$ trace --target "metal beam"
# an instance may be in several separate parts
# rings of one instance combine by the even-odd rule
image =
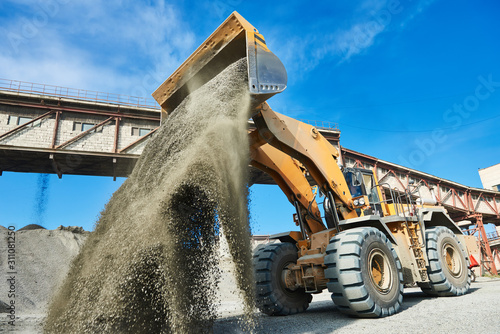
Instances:
[[[56,149],[60,149],[74,142],[90,133],[97,128],[104,125],[113,119],[111,117],[100,123],[85,131],[80,134],[57,146]]]
[[[119,150],[117,153],[121,153],[125,151],[134,146],[149,136],[150,136],[160,128],[158,127],[154,129],[150,131],[150,132],[143,136],[138,139],[125,147]]]
[[[116,167],[117,159],[115,158],[112,159],[113,167],[113,181],[116,181]]]
[[[93,110],[85,109],[72,108],[60,106],[55,106],[25,103],[6,101],[2,101],[2,104],[34,108],[41,109],[49,109],[55,111],[59,110],[60,111],[67,111],[71,112],[89,114],[113,117],[117,116],[118,113],[114,112],[105,112]],[[149,120],[154,121],[160,121],[160,115],[154,117],[152,116],[145,116],[120,113],[120,117],[135,119]]]
[[[117,117],[115,119],[115,131],[114,138],[113,153],[117,153],[118,142],[119,132],[120,119],[121,118]]]
[[[486,269],[492,273],[490,274],[497,275],[498,274],[494,261],[494,260],[488,240],[484,227],[482,218],[483,218],[481,214],[476,214],[475,216],[481,238],[484,245],[487,261],[490,262],[490,267]]]
[[[48,112],[23,124],[1,135],[0,134],[0,139],[1,139],[10,135],[20,130],[37,121],[41,119],[46,117],[51,114],[54,113],[54,110],[52,110]]]
[[[52,154],[57,154],[62,153],[69,155],[78,155],[106,157],[119,157],[134,158],[138,158],[137,154],[120,153],[120,154],[116,153],[116,154],[109,152],[102,152],[80,151],[70,150],[45,148],[35,147],[23,147],[4,145],[0,145],[0,150],[16,151],[31,152],[40,152]]]
[[[61,111],[57,111],[56,113],[56,117],[54,127],[53,136],[51,146],[51,148],[55,148],[55,146],[57,139],[57,132],[58,132],[60,116],[62,112]]]
[[[55,159],[54,154],[50,154],[49,157],[50,160],[52,160],[52,165],[55,172],[58,176],[59,179],[63,178],[62,177],[62,171],[57,162]]]
[[[500,227],[500,208],[496,202],[500,192],[489,190],[470,187],[429,174],[382,160],[342,147],[341,150],[343,157],[343,161],[350,159],[359,165],[359,161],[372,165],[377,165],[377,177],[380,171],[379,184],[389,179],[405,188],[404,183],[397,175],[402,174],[410,176],[419,184],[425,183],[428,188],[434,185],[437,187],[436,196],[439,204],[443,205],[450,211],[450,215],[457,218],[463,215],[462,211],[468,214],[477,213],[483,214],[483,219],[484,223],[492,223]],[[472,195],[480,197],[480,201],[473,200]],[[445,187],[450,190],[443,193],[441,187]],[[486,205],[480,205],[481,201],[485,201]],[[458,193],[463,193],[462,198]],[[387,172],[382,171],[387,169]]]
[[[495,210],[483,195],[484,195],[482,192],[479,198],[480,199],[482,198],[485,204],[495,213],[496,213],[497,217],[499,215],[498,211]],[[495,202],[495,198],[493,198],[493,202]]]

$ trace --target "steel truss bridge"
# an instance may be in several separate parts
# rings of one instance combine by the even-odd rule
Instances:
[[[64,174],[127,177],[132,170],[146,143],[160,126],[160,108],[153,99],[142,98],[11,80],[0,79],[0,176],[3,171],[45,173],[55,173],[61,178]],[[373,170],[379,181],[384,187],[401,193],[411,185],[415,196],[429,197],[431,187],[435,192],[438,203],[446,208],[452,218],[468,229],[468,233],[478,233],[484,257],[482,262],[485,269],[496,274],[494,259],[500,260],[499,251],[491,247],[500,244],[498,235],[486,235],[484,224],[490,223],[500,227],[500,192],[470,187],[426,173],[372,157],[340,146],[340,132],[336,123],[307,121],[314,126],[335,146],[340,150],[343,164],[349,167],[359,167]],[[252,183],[272,183],[269,177],[258,173],[253,173]]]

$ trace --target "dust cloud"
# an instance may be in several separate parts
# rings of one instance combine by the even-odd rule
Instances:
[[[37,190],[35,196],[35,200],[33,217],[34,223],[40,225],[44,225],[48,202],[49,189],[50,181],[50,174],[39,174],[37,178]]]
[[[96,228],[73,263],[67,278],[51,303],[44,329],[46,333],[197,333],[210,332],[217,315],[217,288],[220,277],[218,250],[221,225],[235,264],[237,283],[246,304],[246,313],[249,318],[253,310],[254,287],[247,205],[248,153],[247,124],[250,99],[248,94],[246,59],[242,59],[228,67],[209,82],[188,96],[170,116],[148,144],[131,175],[109,201],[98,222]]]

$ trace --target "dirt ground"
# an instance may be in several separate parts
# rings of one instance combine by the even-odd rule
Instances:
[[[309,308],[305,313],[286,317],[271,317],[255,312],[257,326],[254,332],[261,333],[369,333],[498,333],[500,326],[500,279],[479,278],[471,286],[469,293],[464,296],[456,297],[433,298],[425,295],[417,288],[405,289],[402,311],[391,317],[379,319],[359,319],[347,317],[339,312],[331,300],[329,293],[316,294]],[[18,232],[17,236],[18,256],[19,262],[17,287],[20,294],[17,299],[19,305],[14,328],[6,322],[8,313],[3,313],[0,304],[0,333],[41,333],[48,297],[60,282],[69,268],[70,261],[77,253],[87,235],[67,230],[43,230]],[[218,318],[214,327],[214,333],[241,333],[240,318],[243,313],[243,303],[235,288],[234,268],[223,244],[220,265],[222,272],[219,295]],[[1,283],[0,301],[7,301],[5,293],[7,287]],[[2,277],[6,273],[4,261],[0,261]],[[5,242],[0,244],[0,254],[5,255]],[[5,229],[0,228],[2,239],[5,240]]]
[[[289,334],[308,333],[361,333],[365,334],[374,333],[496,333],[500,327],[500,319],[498,312],[500,308],[500,279],[491,279],[479,278],[472,286],[470,292],[463,297],[431,298],[426,296],[417,288],[405,289],[403,307],[401,312],[391,317],[379,319],[357,319],[347,317],[338,312],[328,293],[323,293],[315,296],[311,305],[306,313],[285,317],[271,317],[256,313],[257,321],[257,327],[254,333],[285,333]],[[214,333],[243,333],[238,323],[238,317],[242,312],[242,306],[235,296],[234,300],[227,299],[222,302],[220,310],[221,314],[214,327]],[[16,333],[42,333],[40,324],[44,319],[44,314],[21,314],[17,320]],[[0,326],[0,332],[9,333],[10,329],[3,320]]]
[[[500,328],[500,279],[478,278],[476,282],[472,283],[469,293],[463,296],[435,298],[426,296],[417,288],[405,289],[404,298],[401,312],[393,316],[379,319],[359,319],[347,317],[339,312],[331,300],[329,293],[315,295],[309,309],[304,313],[292,316],[282,317],[271,317],[257,313],[257,327],[254,333],[285,333],[289,334],[302,333],[430,333],[498,333]],[[235,301],[225,301],[223,305],[223,311],[214,328],[214,333],[242,333],[234,310],[239,304]]]
[[[289,334],[308,333],[361,333],[365,334],[376,333],[497,333],[500,326],[500,319],[498,311],[500,307],[500,279],[479,278],[476,282],[472,284],[470,292],[464,296],[458,297],[431,298],[426,296],[417,288],[405,289],[403,308],[401,312],[391,317],[379,319],[362,319],[350,318],[339,313],[332,302],[328,293],[324,293],[314,296],[312,304],[305,313],[286,317],[270,317],[256,312],[257,326],[254,333],[285,333]],[[222,301],[219,309],[221,314],[214,327],[214,333],[243,333],[239,324],[239,316],[243,311],[242,304],[235,293]],[[14,333],[42,333],[41,324],[44,318],[44,314],[20,314],[17,320],[17,325]],[[2,320],[0,324],[0,332],[10,333],[12,329]]]

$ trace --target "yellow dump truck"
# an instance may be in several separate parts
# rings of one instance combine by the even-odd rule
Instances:
[[[255,125],[255,130],[249,130],[251,159],[251,165],[268,174],[286,195],[296,210],[295,219],[298,231],[286,232],[271,237],[280,241],[260,246],[254,254],[254,261],[258,309],[269,315],[289,315],[306,311],[313,295],[327,289],[331,292],[333,301],[342,313],[359,317],[385,317],[400,311],[404,284],[416,284],[427,294],[434,296],[454,296],[466,294],[470,286],[471,275],[468,265],[469,260],[462,232],[449,216],[444,208],[436,205],[436,200],[418,197],[418,188],[411,185],[404,191],[396,192],[381,186],[372,170],[338,167],[339,152],[314,127],[273,111],[266,102],[268,98],[283,91],[287,85],[287,73],[282,63],[269,49],[263,36],[239,14],[235,12],[152,94],[162,108],[163,117],[168,116],[189,93],[205,83],[233,62],[246,57],[248,65],[248,88],[252,101],[249,112]],[[324,198],[322,211],[315,190],[319,191]]]

